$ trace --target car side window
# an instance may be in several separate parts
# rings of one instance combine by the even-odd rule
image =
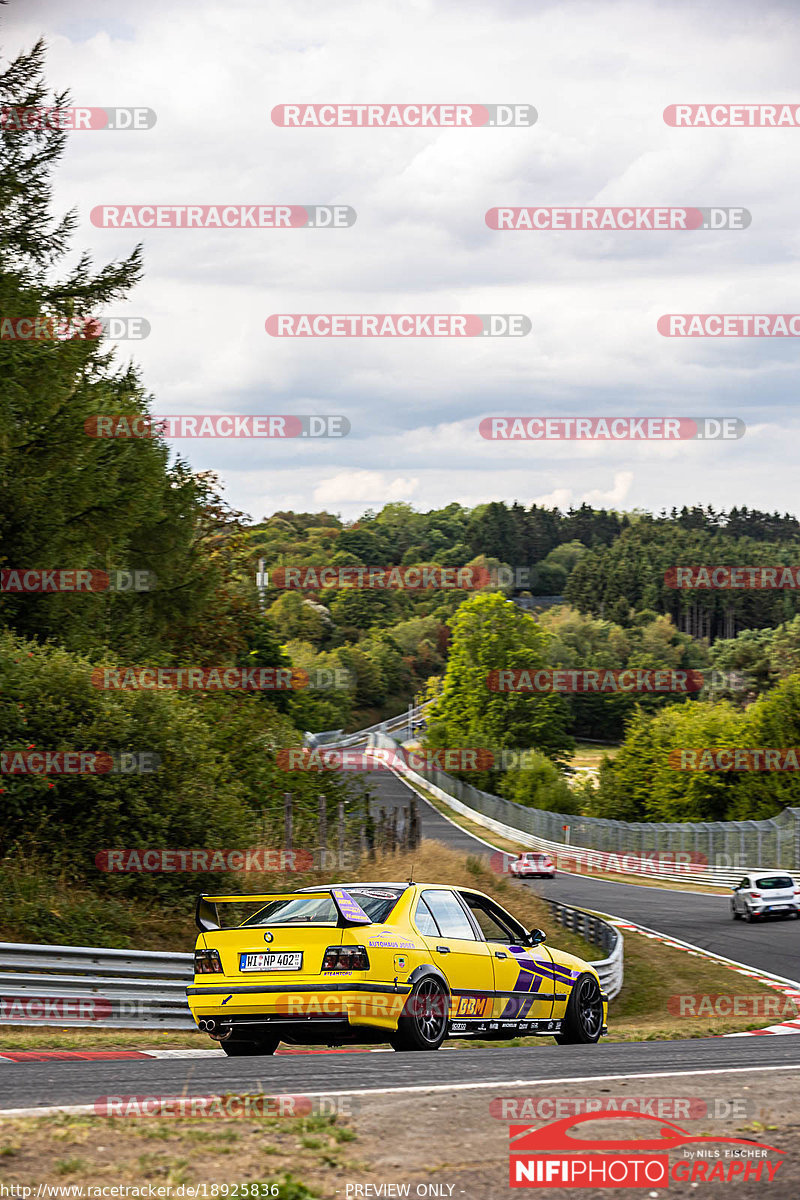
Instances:
[[[484,900],[480,897],[469,893],[460,893],[462,900],[466,903],[479,926],[484,937],[488,941],[514,945],[519,944],[520,934],[505,923],[497,912]]]
[[[467,915],[456,896],[452,892],[444,891],[425,891],[422,896],[434,918],[440,932],[442,936],[472,941],[476,941],[476,937]]]
[[[439,930],[433,916],[424,899],[421,896],[417,903],[414,915],[414,922],[421,935],[434,937],[439,936]]]

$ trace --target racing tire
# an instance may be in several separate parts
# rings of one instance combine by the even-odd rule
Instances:
[[[437,976],[426,975],[416,983],[408,997],[402,1014],[398,1021],[397,1031],[389,1036],[389,1041],[394,1051],[434,1051],[440,1047],[447,1033],[448,1015],[450,1006],[448,989]]]
[[[252,1056],[273,1055],[278,1047],[280,1039],[274,1036],[256,1041],[240,1041],[228,1040],[220,1043],[221,1047],[227,1056],[237,1057]]]
[[[600,986],[593,975],[585,973],[578,977],[571,991],[560,1033],[555,1035],[555,1040],[559,1045],[578,1044],[594,1044],[600,1039],[603,1025],[603,1004]]]
[[[731,904],[731,915],[733,920],[741,920],[741,914],[739,914],[733,904]]]
[[[753,923],[755,919],[752,910],[746,906],[744,914],[744,920],[748,923]]]

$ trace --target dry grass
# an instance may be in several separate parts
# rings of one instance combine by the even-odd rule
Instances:
[[[0,1119],[0,1149],[3,1183],[23,1185],[46,1183],[64,1186],[172,1185],[173,1193],[180,1184],[207,1184],[210,1197],[212,1184],[277,1183],[281,1200],[310,1200],[316,1196],[330,1200],[337,1196],[336,1187],[344,1172],[349,1180],[365,1182],[368,1178],[359,1162],[354,1160],[351,1143],[357,1140],[351,1120],[333,1117],[234,1119],[116,1118],[51,1116],[20,1119]]]

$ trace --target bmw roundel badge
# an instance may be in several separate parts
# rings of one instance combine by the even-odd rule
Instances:
[[[264,938],[265,942],[269,943],[273,941],[273,936],[271,932],[268,931],[264,933]]]

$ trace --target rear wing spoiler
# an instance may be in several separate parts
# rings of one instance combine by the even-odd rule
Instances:
[[[201,894],[196,901],[195,922],[200,932],[214,932],[222,928],[217,905],[228,903],[265,903],[297,897],[331,896],[337,911],[339,923],[348,926],[372,924],[372,920],[345,889],[339,886],[326,888],[304,889],[300,892],[226,895],[211,895]]]

